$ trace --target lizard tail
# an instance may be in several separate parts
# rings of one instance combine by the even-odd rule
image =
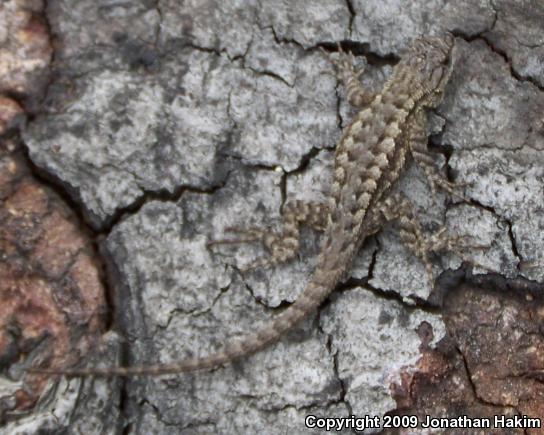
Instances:
[[[27,372],[54,375],[63,375],[68,377],[83,376],[108,377],[117,376],[146,376],[181,373],[209,369],[257,352],[272,343],[277,341],[282,335],[314,311],[323,301],[334,288],[338,279],[335,274],[327,274],[323,269],[317,271],[307,287],[297,300],[262,329],[247,337],[233,342],[222,350],[209,356],[190,358],[170,364],[150,366],[134,367],[80,368],[71,369],[59,368],[28,368]]]

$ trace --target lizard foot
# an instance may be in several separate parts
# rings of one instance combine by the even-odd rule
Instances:
[[[475,260],[468,255],[475,250],[485,250],[490,248],[492,244],[486,243],[474,243],[474,239],[470,236],[465,235],[449,236],[445,233],[447,228],[443,227],[430,237],[430,250],[434,252],[446,251],[452,253],[458,257],[464,262],[488,271],[494,271],[491,268]]]
[[[209,241],[206,246],[210,247],[215,245],[228,244],[238,244],[256,242],[261,242],[270,254],[269,256],[263,256],[241,269],[245,271],[261,267],[269,267],[286,261],[294,257],[298,250],[299,242],[297,237],[281,236],[276,234],[271,231],[258,228],[243,229],[238,227],[226,227],[225,231],[231,233],[239,234],[241,237],[230,239],[221,239]]]

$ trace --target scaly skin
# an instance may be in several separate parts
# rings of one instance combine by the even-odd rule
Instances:
[[[408,52],[395,67],[390,79],[365,109],[360,110],[344,131],[336,151],[333,183],[328,201],[328,213],[323,246],[317,262],[316,270],[306,288],[296,301],[261,330],[241,340],[233,342],[217,353],[201,358],[192,358],[166,365],[141,367],[126,367],[75,369],[31,369],[35,372],[79,376],[113,376],[156,375],[178,373],[211,368],[254,353],[276,341],[318,307],[334,289],[349,269],[353,260],[365,238],[377,230],[375,218],[385,201],[392,185],[400,176],[409,150],[409,137],[416,119],[421,118],[421,110],[438,106],[451,70],[450,59],[454,39],[449,35],[442,38],[422,38],[415,40]],[[354,86],[350,85],[349,92],[354,92]]]

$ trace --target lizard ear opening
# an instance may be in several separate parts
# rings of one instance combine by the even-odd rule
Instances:
[[[435,89],[440,90],[440,85],[443,81],[444,80],[444,76],[447,72],[446,68],[445,67],[441,65],[433,70],[431,73],[431,76],[429,80],[432,89]]]

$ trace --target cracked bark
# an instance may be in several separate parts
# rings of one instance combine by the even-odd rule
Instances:
[[[540,6],[527,2],[513,8],[511,1],[450,3],[441,10],[438,2],[376,1],[345,0],[304,3],[260,1],[133,1],[118,3],[47,1],[47,17],[57,45],[46,100],[21,133],[37,170],[48,175],[103,240],[100,249],[110,267],[114,329],[124,336],[121,346],[110,331],[101,364],[166,362],[194,353],[208,353],[228,338],[241,335],[296,298],[311,272],[320,237],[305,231],[300,258],[288,265],[241,275],[238,268],[263,252],[257,245],[217,249],[213,255],[204,246],[208,239],[221,238],[226,225],[275,227],[288,198],[319,200],[329,184],[332,148],[351,112],[339,95],[331,67],[318,47],[334,51],[338,42],[367,63],[364,84],[378,90],[412,37],[446,28],[457,34],[458,56],[446,99],[431,122],[430,143],[450,180],[474,183],[466,189],[467,203],[452,202],[442,194],[433,199],[422,175],[412,166],[398,187],[411,198],[428,231],[446,223],[450,229],[492,241],[490,250],[468,253],[510,281],[493,291],[470,275],[447,292],[448,275],[443,275],[435,292],[425,285],[424,270],[401,245],[391,227],[365,243],[350,278],[318,313],[274,347],[245,361],[204,374],[128,381],[108,386],[121,395],[116,431],[132,433],[286,432],[305,433],[303,417],[310,413],[335,416],[410,412],[454,416],[465,409],[482,416],[513,406],[515,412],[541,412],[541,392],[535,379],[518,383],[514,398],[489,400],[512,374],[527,373],[539,366],[534,354],[510,372],[499,368],[509,354],[520,352],[513,341],[499,349],[496,334],[512,335],[511,324],[497,331],[483,331],[476,344],[467,338],[486,308],[474,287],[503,305],[501,313],[537,313],[540,302],[526,303],[523,277],[542,283],[544,274],[528,265],[542,260],[544,240],[540,234],[543,132],[542,53],[537,34]],[[59,409],[76,410],[87,430],[98,417],[91,405],[93,381],[69,384],[81,389],[79,403],[62,408],[69,395],[58,397]],[[498,364],[487,368],[497,379],[475,377],[484,364],[476,356],[488,352]],[[436,274],[459,266],[459,260],[445,254],[436,260]],[[57,415],[55,430],[74,431],[69,411]],[[432,326],[433,340],[425,341],[416,330],[422,321]],[[539,343],[540,333],[527,323],[521,336]],[[435,400],[446,391],[458,408]],[[32,429],[37,433],[44,423],[37,419]],[[525,397],[533,392],[537,400],[529,404]],[[458,378],[463,388],[453,389]],[[510,294],[508,287],[523,289]]]

